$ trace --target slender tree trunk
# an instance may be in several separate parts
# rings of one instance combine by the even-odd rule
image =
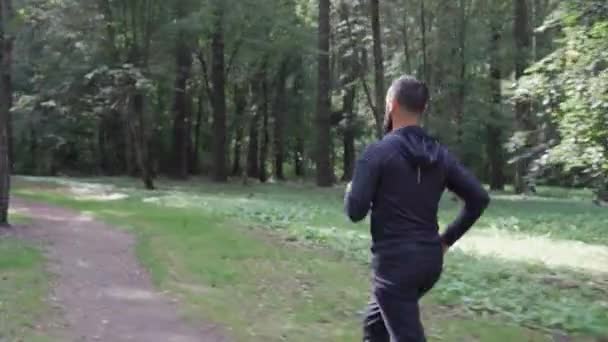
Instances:
[[[248,140],[247,163],[247,176],[254,178],[258,178],[259,174],[259,137],[258,133],[259,129],[259,120],[260,116],[257,112],[252,118],[249,124],[249,136]]]
[[[201,172],[200,157],[201,133],[201,128],[203,120],[204,104],[204,93],[202,89],[199,92],[197,103],[197,113],[196,120],[194,128],[194,140],[193,145],[190,165],[192,174],[197,174]]]
[[[243,144],[245,127],[246,123],[245,116],[245,112],[247,105],[247,93],[246,95],[247,88],[235,86],[234,93],[235,114],[236,130],[233,158],[232,173],[233,176],[242,176],[241,153]]]
[[[4,99],[6,101],[8,109],[6,113],[7,117],[6,121],[7,137],[8,158],[9,162],[9,172],[13,170],[14,161],[13,144],[13,135],[12,114],[11,109],[13,105],[12,73],[11,68],[12,68],[13,48],[13,39],[11,35],[7,35],[4,50],[3,56],[6,55],[6,64],[4,75],[2,74],[5,94]],[[10,14],[12,17],[12,5],[8,3],[7,8],[9,8]]]
[[[371,12],[371,21],[373,40],[374,70],[375,72],[375,107],[376,133],[378,138],[382,137],[383,133],[384,116],[385,89],[384,62],[382,43],[382,36],[380,22],[380,17],[379,0],[371,0],[371,4],[370,8]]]
[[[154,190],[153,173],[151,167],[150,158],[148,148],[148,141],[146,131],[144,115],[144,96],[141,94],[134,94],[132,98],[132,114],[127,114],[132,117],[128,120],[130,125],[131,134],[133,138],[136,158],[140,173],[142,179],[146,188],[150,190]]]
[[[286,85],[289,68],[289,59],[286,57],[281,64],[276,81],[275,98],[273,106],[274,132],[273,131],[274,153],[274,175],[277,180],[285,180],[284,172],[283,169],[285,149],[284,134],[284,119],[286,108]]]
[[[124,155],[126,171],[128,175],[133,177],[137,176],[137,168],[134,162],[136,158],[135,159],[135,155],[134,140],[129,116],[124,118],[123,123],[123,127],[125,147]]]
[[[10,180],[11,164],[9,148],[10,102],[12,102],[12,87],[11,80],[13,37],[9,32],[8,23],[12,20],[13,12],[11,0],[0,0],[0,226],[8,225],[8,211],[10,199]]]
[[[290,106],[296,129],[295,132],[295,148],[293,152],[294,169],[296,177],[302,177],[305,175],[304,160],[304,150],[305,146],[304,141],[306,132],[303,120],[302,112],[304,111],[302,96],[304,78],[302,61],[300,58],[295,65],[297,65],[297,70],[292,89],[290,99],[294,105]]]
[[[98,162],[98,172],[104,175],[109,175],[109,162],[108,160],[110,155],[107,151],[108,147],[106,142],[107,142],[106,136],[107,136],[106,130],[106,126],[107,118],[103,116],[99,118],[97,126],[97,147],[96,152],[99,157]]]
[[[269,129],[269,105],[268,84],[266,74],[266,70],[264,69],[263,75],[261,103],[260,110],[260,114],[262,118],[262,143],[260,152],[259,169],[259,180],[262,182],[266,182],[268,179],[267,162],[270,144]]]
[[[345,88],[342,103],[342,111],[344,118],[344,122],[342,138],[343,148],[343,171],[342,180],[347,181],[351,180],[353,176],[355,159],[355,114],[354,110],[356,97],[356,82],[357,78],[361,72],[361,62],[358,54],[352,52],[358,49],[351,39],[350,44],[342,45],[340,51],[340,57],[341,69],[344,73],[341,86]],[[340,21],[348,23],[349,13],[350,9],[346,3],[342,2],[340,14]]]
[[[492,190],[504,190],[505,181],[504,172],[505,162],[504,157],[502,128],[500,124],[502,103],[501,84],[501,70],[500,47],[501,37],[500,22],[501,18],[494,12],[491,21],[491,36],[489,52],[490,54],[490,75],[492,102],[490,117],[486,126],[487,144],[486,146],[490,169],[490,186]]]
[[[423,73],[422,78],[430,88],[430,79],[428,63],[427,42],[426,14],[424,0],[420,0],[420,26],[421,36],[422,54],[423,60],[422,71]]]
[[[174,90],[173,119],[173,143],[172,174],[175,178],[182,179],[187,179],[189,174],[189,167],[188,163],[189,159],[190,139],[191,114],[189,109],[187,89],[187,83],[191,73],[192,63],[192,56],[191,51],[186,40],[186,33],[181,30],[178,34],[175,52],[176,64],[176,74]]]
[[[329,57],[330,49],[330,0],[319,0],[318,37],[318,85],[316,123],[316,174],[317,185],[326,187],[332,185],[335,179],[331,159],[332,142],[331,139],[331,108],[330,61]]]
[[[406,12],[403,16],[402,21],[403,19],[402,26],[402,39],[403,43],[404,55],[406,63],[406,72],[411,75],[412,70],[411,57],[409,37],[409,33],[407,21],[408,17]]]
[[[460,151],[462,152],[464,115],[464,109],[466,94],[466,59],[465,57],[467,24],[466,11],[466,0],[460,0],[459,37],[458,58],[459,66],[458,83],[456,97],[454,102],[455,106],[455,118],[457,130],[456,135],[457,144]]]
[[[225,82],[225,67],[224,44],[224,4],[222,0],[215,0],[215,7],[217,11],[215,19],[214,30],[212,37],[212,64],[211,75],[213,87],[213,97],[212,101],[213,105],[213,153],[214,157],[213,178],[215,182],[226,182],[228,178],[227,171],[227,138],[226,115]]]
[[[529,59],[530,39],[528,8],[527,0],[514,0],[514,22],[513,31],[515,42],[515,75],[517,82],[523,75]],[[518,130],[523,131],[527,131],[531,128],[528,123],[529,117],[528,109],[530,105],[520,98],[515,104],[515,117]],[[525,178],[528,167],[527,162],[524,158],[520,158],[516,163],[515,168],[514,188],[516,193],[524,193],[527,189]]]
[[[354,107],[356,96],[356,85],[354,84],[347,88],[346,92],[343,99],[343,108],[346,120],[343,136],[343,146],[344,150],[343,163],[343,172],[342,181],[348,181],[352,179],[354,173],[355,159],[355,136],[354,117],[355,119]]]

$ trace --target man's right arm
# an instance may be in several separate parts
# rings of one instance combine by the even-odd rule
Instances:
[[[468,171],[462,164],[447,152],[447,188],[461,198],[465,203],[458,217],[450,224],[441,238],[443,243],[446,248],[451,246],[465,234],[480,217],[489,204],[490,200],[489,195],[482,185],[473,174]]]

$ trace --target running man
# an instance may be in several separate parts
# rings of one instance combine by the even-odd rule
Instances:
[[[345,210],[350,219],[355,222],[363,220],[371,209],[372,261],[373,278],[372,283],[372,296],[364,321],[364,342],[422,342],[426,340],[421,322],[418,302],[422,296],[430,290],[438,280],[442,271],[444,254],[480,217],[490,201],[489,195],[474,176],[436,140],[427,134],[419,125],[421,117],[426,109],[429,98],[429,90],[425,84],[409,76],[403,76],[393,83],[387,94],[385,125],[387,133],[384,138],[368,147],[357,163],[353,180],[347,189],[345,197]],[[444,233],[440,236],[437,218],[438,207],[442,194],[446,188],[460,197],[465,205],[456,220],[449,225]]]

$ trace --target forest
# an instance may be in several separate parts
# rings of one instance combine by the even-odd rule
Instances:
[[[370,238],[369,220],[352,224],[344,214],[344,191],[365,148],[385,136],[386,96],[392,81],[408,74],[426,83],[431,99],[420,124],[480,179],[493,201],[479,221],[445,256],[442,278],[422,301],[422,318],[429,341],[532,342],[597,342],[608,337],[608,0],[0,0],[0,341],[126,341],[349,342],[361,340],[361,315],[369,294]],[[437,216],[440,233],[457,217],[463,201],[449,194],[441,199]]]
[[[202,173],[221,183],[232,177],[256,179],[262,182],[311,177],[322,187],[351,178],[357,154],[367,144],[381,136],[385,91],[392,79],[408,73],[426,82],[433,94],[423,124],[495,190],[511,186],[519,194],[537,183],[592,187],[605,199],[608,144],[606,46],[608,6],[604,1],[498,0],[421,1],[325,1],[289,0],[195,1],[113,0],[82,1],[3,0],[2,24],[2,126],[6,136],[11,170],[18,174],[43,175],[127,175],[140,177],[148,188],[154,188],[154,178],[165,175],[179,180]]]

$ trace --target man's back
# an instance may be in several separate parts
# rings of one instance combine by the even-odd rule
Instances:
[[[355,221],[363,219],[371,207],[371,228],[373,244],[372,250],[377,253],[387,250],[392,250],[405,242],[438,242],[441,238],[446,245],[452,245],[471,226],[488,204],[489,198],[487,193],[475,178],[464,169],[438,141],[426,134],[423,129],[417,126],[409,126],[394,131],[386,136],[380,141],[370,146],[358,162],[351,189],[346,198],[346,209],[350,218]],[[446,187],[453,191],[465,201],[465,208],[458,219],[449,227],[445,235],[440,238],[438,231],[437,214],[439,202]]]

